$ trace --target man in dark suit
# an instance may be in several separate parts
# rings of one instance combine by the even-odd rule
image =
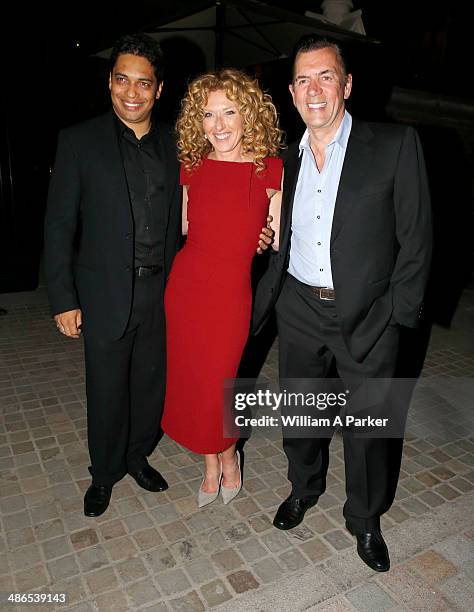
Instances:
[[[173,135],[168,127],[152,120],[152,109],[162,90],[163,58],[159,44],[150,37],[140,34],[123,37],[116,42],[111,55],[109,85],[113,110],[104,115],[60,132],[54,172],[51,179],[45,227],[45,267],[50,303],[58,329],[68,337],[77,338],[83,331],[85,354],[88,431],[92,483],[84,497],[85,516],[100,516],[108,506],[113,485],[127,473],[131,474],[140,486],[149,491],[164,491],[168,486],[161,474],[148,464],[146,457],[152,452],[158,438],[165,383],[165,357],[163,295],[165,280],[178,247],[180,235],[179,171]]]
[[[279,339],[280,378],[325,378],[334,364],[346,386],[353,390],[369,379],[393,377],[398,347],[400,325],[415,328],[419,320],[431,256],[430,203],[422,152],[416,132],[409,127],[366,123],[353,119],[345,109],[345,101],[351,93],[352,77],[347,72],[340,48],[326,40],[307,35],[299,42],[294,53],[293,76],[290,91],[295,105],[307,128],[301,141],[290,146],[286,156],[279,253],[273,255],[269,268],[258,287],[254,305],[253,328],[258,332],[272,307],[276,305]],[[389,509],[394,497],[400,467],[402,440],[377,437],[357,437],[345,429],[343,433],[347,499],[344,508],[347,529],[356,536],[358,554],[372,568],[381,572],[389,569],[389,554],[380,530],[380,516]],[[293,438],[284,433],[283,446],[289,462],[288,476],[292,484],[292,494],[280,505],[273,524],[280,529],[290,529],[301,522],[307,509],[314,505],[324,491],[328,461],[329,438]]]

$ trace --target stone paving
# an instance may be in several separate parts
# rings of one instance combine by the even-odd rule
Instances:
[[[0,320],[0,514],[0,590],[4,610],[32,609],[22,604],[3,604],[8,593],[67,593],[67,603],[36,605],[33,609],[86,611],[93,610],[240,610],[403,611],[473,610],[474,579],[474,462],[472,381],[474,369],[474,287],[466,289],[451,329],[434,328],[423,374],[422,393],[411,409],[399,487],[395,504],[381,522],[391,552],[392,568],[386,575],[374,573],[357,558],[353,539],[344,528],[342,507],[345,496],[341,440],[333,439],[327,491],[300,526],[288,532],[277,531],[271,524],[276,507],[288,494],[287,465],[278,436],[255,435],[245,446],[244,486],[238,498],[224,508],[221,499],[199,511],[195,498],[201,479],[202,459],[164,438],[150,459],[171,484],[165,493],[146,493],[128,476],[114,487],[111,505],[102,518],[84,518],[82,496],[89,483],[82,344],[60,337],[50,319],[44,289],[22,294],[0,295],[0,304],[9,310]],[[276,344],[261,373],[266,378],[276,377]]]

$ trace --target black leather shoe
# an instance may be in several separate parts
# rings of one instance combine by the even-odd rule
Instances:
[[[110,501],[112,489],[112,485],[97,485],[92,483],[87,490],[84,497],[84,515],[90,517],[97,517],[103,514],[108,507]]]
[[[148,464],[138,471],[130,472],[129,473],[135,480],[140,487],[151,492],[161,492],[168,489],[168,484],[159,472],[149,465]]]
[[[379,572],[384,572],[389,570],[390,566],[390,560],[387,546],[380,531],[376,530],[365,533],[355,533],[350,529],[348,530],[355,536],[357,541],[357,551],[361,559],[372,569]]]
[[[307,510],[316,504],[318,500],[318,496],[310,496],[298,498],[291,494],[280,506],[273,521],[273,525],[279,529],[283,530],[287,530],[295,527],[301,523]]]

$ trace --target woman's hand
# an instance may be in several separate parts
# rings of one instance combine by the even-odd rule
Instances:
[[[259,237],[258,247],[257,250],[257,254],[263,254],[273,242],[274,240],[275,233],[270,224],[273,220],[273,218],[270,214],[267,218],[267,223],[266,227],[262,228],[262,232]]]

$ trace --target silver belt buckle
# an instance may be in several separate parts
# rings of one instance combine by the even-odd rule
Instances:
[[[328,297],[323,297],[322,292],[323,290],[330,289],[329,287],[321,287],[319,291],[319,296],[321,300],[329,301],[333,301],[334,298]]]

